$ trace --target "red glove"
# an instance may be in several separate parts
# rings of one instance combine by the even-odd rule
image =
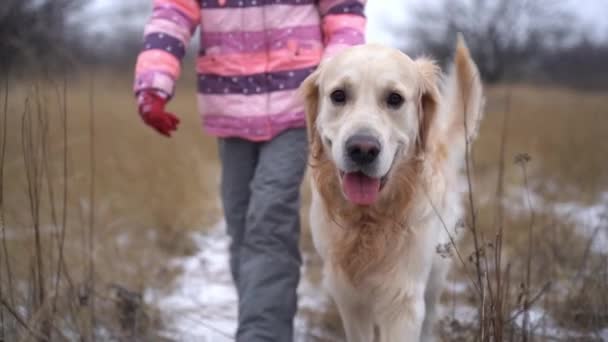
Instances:
[[[152,91],[145,91],[139,94],[139,112],[144,122],[148,125],[152,127],[161,134],[170,137],[171,135],[171,131],[175,131],[180,121],[173,113],[167,112],[164,110],[167,100]]]

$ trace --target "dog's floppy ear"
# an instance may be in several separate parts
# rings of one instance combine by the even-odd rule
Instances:
[[[319,79],[320,69],[318,68],[314,72],[305,79],[302,83],[299,90],[304,103],[307,129],[310,152],[313,157],[318,156],[322,148],[322,142],[317,129],[316,123],[318,115],[319,89],[318,83]]]
[[[420,75],[420,91],[418,97],[418,106],[419,128],[417,143],[417,152],[422,153],[427,149],[429,142],[429,136],[432,124],[437,114],[439,99],[439,93],[438,86],[440,70],[435,62],[426,58],[420,58],[415,61]]]

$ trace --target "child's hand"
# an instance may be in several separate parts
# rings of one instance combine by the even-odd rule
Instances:
[[[152,127],[158,132],[163,135],[169,137],[171,136],[171,132],[176,130],[180,120],[172,113],[166,112],[164,108],[167,101],[153,92],[149,91],[145,91],[140,94],[138,99],[139,105],[139,112],[144,122],[148,125]]]

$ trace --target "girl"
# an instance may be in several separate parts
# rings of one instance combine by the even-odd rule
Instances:
[[[217,137],[222,168],[221,181],[221,195],[228,232],[231,238],[230,265],[239,298],[237,340],[246,342],[267,341],[287,342],[293,340],[293,320],[297,307],[296,289],[299,281],[301,260],[298,246],[299,234],[299,190],[306,163],[306,140],[304,109],[295,92],[302,81],[324,60],[347,46],[364,43],[364,0],[154,0],[152,15],[145,28],[144,48],[137,59],[134,87],[140,115],[145,123],[167,137],[176,130],[179,120],[174,114],[165,111],[165,106],[174,94],[174,85],[180,73],[180,63],[193,33],[200,26],[201,46],[197,62],[199,110],[206,132]]]

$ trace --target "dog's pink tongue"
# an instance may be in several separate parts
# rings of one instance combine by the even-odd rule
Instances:
[[[343,189],[345,194],[350,201],[356,204],[363,205],[371,205],[377,200],[380,190],[380,179],[369,177],[359,172],[355,172],[351,173],[346,173],[343,178]]]

